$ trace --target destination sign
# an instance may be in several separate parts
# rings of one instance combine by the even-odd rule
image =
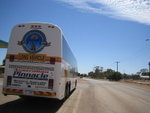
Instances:
[[[29,54],[23,53],[19,53],[18,56],[18,60],[25,61],[37,61],[44,62],[46,58],[46,55],[40,54]]]

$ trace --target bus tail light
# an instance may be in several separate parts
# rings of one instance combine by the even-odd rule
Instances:
[[[9,59],[11,63],[12,61],[13,63],[15,56],[14,55],[10,55]]]
[[[11,85],[12,80],[12,76],[7,76],[7,86]]]
[[[48,87],[49,89],[53,89],[53,81],[54,83],[53,79],[49,79]]]
[[[51,59],[50,57],[50,64],[55,64],[56,59],[52,57]]]

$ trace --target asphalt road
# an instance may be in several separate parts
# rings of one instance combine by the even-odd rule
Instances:
[[[114,82],[85,79],[80,79],[78,82],[78,86],[77,88],[68,99],[64,102],[60,102],[56,100],[48,99],[32,99],[28,100],[20,99],[19,97],[15,96],[10,96],[4,97],[1,93],[0,96],[0,113],[150,113],[150,88],[145,88],[137,86],[134,85],[134,86],[126,84]],[[0,84],[1,86],[1,81]]]

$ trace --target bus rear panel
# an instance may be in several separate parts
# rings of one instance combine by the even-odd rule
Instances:
[[[60,28],[52,24],[40,23],[27,23],[23,24],[20,24],[15,26],[12,31],[9,42],[8,49],[6,57],[6,66],[4,75],[3,92],[4,95],[13,95],[26,96],[45,97],[50,98],[63,99],[65,96],[66,84],[70,83],[70,91],[74,89],[76,86],[76,82],[77,66],[72,64],[71,62],[76,62],[72,53],[72,52],[64,50],[69,48],[67,43],[66,42],[67,46],[63,43],[65,39],[64,38],[62,32]],[[74,60],[75,61],[70,61],[66,58],[71,55],[69,54],[71,53]]]

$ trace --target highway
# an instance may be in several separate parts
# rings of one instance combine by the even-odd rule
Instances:
[[[143,87],[116,82],[105,81],[101,80],[97,80],[87,79],[83,78],[78,80],[78,86],[77,88],[65,102],[61,102],[56,100],[50,99],[35,99],[25,100],[20,98],[16,96],[3,96],[0,92],[0,113],[150,113],[150,88],[146,87]],[[1,91],[1,87],[2,81],[0,78],[0,89]]]

